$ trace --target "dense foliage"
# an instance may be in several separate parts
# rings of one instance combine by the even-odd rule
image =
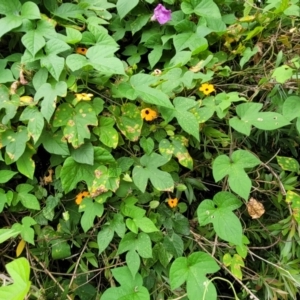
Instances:
[[[72,1],[45,0],[0,0],[0,240],[1,246],[0,299],[20,300],[24,299],[139,300],[156,299],[296,299],[300,285],[300,200],[299,181],[300,107],[299,0],[240,1],[236,0],[81,0]]]

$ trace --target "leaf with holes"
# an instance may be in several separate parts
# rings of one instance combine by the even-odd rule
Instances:
[[[230,126],[236,130],[248,136],[250,135],[251,127],[252,125],[260,129],[267,130],[272,130],[280,128],[291,123],[285,118],[285,117],[278,113],[274,112],[258,112],[264,105],[260,103],[244,103],[236,106],[236,112],[239,117],[234,117],[229,120]]]

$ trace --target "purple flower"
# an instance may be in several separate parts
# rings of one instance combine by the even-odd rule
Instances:
[[[162,4],[158,4],[156,8],[154,10],[154,14],[151,18],[152,22],[153,21],[157,20],[159,24],[164,24],[171,20],[171,10],[166,9]]]

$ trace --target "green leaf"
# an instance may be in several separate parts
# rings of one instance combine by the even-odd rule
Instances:
[[[56,133],[49,132],[44,130],[43,134],[41,136],[41,140],[40,140],[43,144],[44,147],[47,152],[58,155],[68,155],[70,154],[67,142],[64,138],[63,133],[61,130],[56,131]]]
[[[110,221],[110,226],[117,234],[120,238],[123,238],[125,234],[126,228],[125,229],[125,224],[123,218],[120,214],[114,214],[113,220]]]
[[[88,142],[86,143],[85,143],[78,148],[76,149],[72,149],[71,152],[71,156],[76,162],[84,164],[93,165],[94,161],[94,148],[92,144]]]
[[[82,38],[82,36],[81,32],[75,29],[68,27],[67,26],[66,31],[67,36],[66,39],[64,41],[69,44],[76,44],[80,42]]]
[[[41,19],[41,15],[38,7],[36,3],[30,1],[23,3],[21,10],[21,14],[22,18],[31,20],[40,19]]]
[[[289,121],[290,121],[300,116],[300,97],[298,96],[290,96],[286,98],[283,104],[282,111],[284,117]]]
[[[34,235],[35,233],[32,227],[32,226],[36,224],[36,221],[32,218],[28,216],[22,218],[22,224],[18,223],[13,224],[12,228],[18,230],[16,231],[20,231],[20,233],[23,239],[27,242],[33,245],[34,245]]]
[[[176,97],[173,101],[175,107],[174,109],[162,108],[161,107],[161,112],[164,119],[168,122],[172,120],[175,116],[182,129],[192,135],[198,140],[199,140],[199,124],[197,119],[189,110],[197,105],[197,103],[192,99],[181,97]]]
[[[170,270],[170,280],[171,288],[172,290],[177,288],[181,286],[187,279],[189,271],[189,268],[187,258],[183,257],[178,257],[172,264]]]
[[[42,114],[38,109],[36,106],[29,106],[25,108],[20,117],[20,121],[28,120],[28,125],[27,129],[29,134],[33,139],[35,144],[37,142],[42,133],[44,126],[44,119]]]
[[[287,65],[282,65],[284,66],[279,67],[274,70],[272,74],[272,78],[275,78],[277,82],[281,83],[285,83],[287,80],[291,79],[291,78],[293,74],[293,69]]]
[[[29,192],[26,187],[31,185],[23,184],[19,184],[17,188],[18,195],[17,193],[18,201],[19,199],[25,208],[36,210],[40,210],[40,205],[35,195],[27,193]]]
[[[84,213],[81,218],[81,225],[85,233],[86,232],[93,226],[95,217],[101,217],[104,211],[104,207],[103,205],[93,201],[91,198],[84,198],[80,205],[79,210],[79,212],[84,212]]]
[[[152,84],[158,80],[154,77],[149,75],[143,74],[135,74],[137,75],[133,75],[130,79],[130,83],[132,87],[136,93],[136,95],[140,97],[144,102],[160,106],[172,108],[173,106],[169,99],[167,95],[161,91],[151,87],[148,85]]]
[[[21,300],[25,299],[30,289],[31,283],[29,279],[30,275],[30,266],[28,260],[22,257],[13,260],[13,261],[5,265],[8,273],[11,277],[13,281],[13,284],[8,285],[0,287],[0,299],[6,299]]]
[[[0,229],[0,244],[13,237],[16,237],[20,232],[21,231],[13,228],[10,229]]]
[[[102,73],[107,75],[110,76],[113,74],[119,74],[123,75],[125,74],[124,70],[124,66],[120,59],[113,57],[114,53],[119,49],[114,45],[115,46],[109,45],[104,45],[106,44],[102,45],[97,45],[89,48],[87,53],[86,55],[89,60],[90,64],[94,68]]]
[[[191,50],[193,54],[197,54],[201,52],[202,52],[208,48],[208,44],[207,40],[203,37],[200,37],[197,33],[191,32],[184,32],[186,33],[181,33],[173,37],[176,52],[183,50],[187,48]]]
[[[15,172],[8,170],[0,170],[0,182],[1,184],[4,183],[8,182],[16,173],[17,175],[17,172]]]
[[[66,194],[67,193],[71,191],[71,190],[75,188],[78,182],[83,181],[88,182],[86,183],[91,183],[94,177],[93,167],[89,165],[77,163],[72,157],[68,157],[65,161],[61,170],[61,176],[62,186]]]
[[[262,107],[262,103],[244,103],[237,106],[236,109],[237,114],[240,118],[240,120],[235,117],[230,120],[230,125],[236,130],[242,133],[249,135],[251,126],[252,125],[260,129],[267,130],[273,130],[288,125],[289,121],[283,116],[277,113],[273,112],[258,112]]]
[[[34,97],[34,100],[37,101],[43,98],[41,105],[41,112],[45,119],[49,122],[55,110],[56,106],[57,96],[61,96],[62,97],[66,96],[67,90],[67,85],[63,80],[52,85],[48,83],[44,83],[37,91]]]
[[[57,196],[55,196],[49,195],[46,200],[46,206],[43,208],[42,213],[43,211],[43,216],[47,219],[51,221],[52,221],[55,215],[55,209],[59,203],[60,202],[60,198]]]
[[[140,140],[140,145],[143,149],[147,155],[150,155],[154,148],[154,143],[153,139],[149,137],[149,138],[142,137]]]
[[[53,260],[64,259],[71,256],[71,250],[70,246],[65,240],[61,239],[56,239],[52,241],[51,253]]]
[[[134,250],[136,250],[136,239],[137,235],[131,232],[127,233],[126,233],[119,244],[117,254],[121,254],[127,251]],[[151,246],[151,240],[150,242],[150,248]]]
[[[89,65],[89,64],[88,60],[84,56],[77,54],[70,54],[72,55],[68,55],[66,59],[66,63],[67,65],[73,72],[81,69],[84,67]]]
[[[178,51],[175,56],[170,60],[169,67],[171,68],[177,67],[181,67],[185,65],[191,60],[192,52],[190,51]]]
[[[158,167],[163,165],[167,163],[168,159],[160,155],[155,153],[151,153],[151,155],[144,155],[140,161],[142,166],[135,166],[132,173],[132,177],[135,184],[142,192],[145,192],[148,180],[149,178],[153,185],[157,190],[164,191],[172,191],[174,187],[174,182],[170,174],[166,172],[159,170]]]
[[[255,55],[258,51],[258,47],[255,46],[252,51],[250,47],[246,47],[245,51],[242,53],[242,57],[240,61],[240,65],[242,69],[244,65],[249,61],[251,57]]]
[[[136,251],[135,250],[131,250],[127,252],[126,257],[126,263],[130,271],[133,278],[134,278],[138,271],[140,266],[140,258]]]
[[[0,38],[6,33],[11,31],[11,30],[16,28],[22,25],[22,18],[19,16],[13,15],[9,15],[5,17],[0,19]]]
[[[48,76],[48,72],[46,68],[41,68],[34,74],[33,78],[32,83],[35,90],[38,90],[43,84],[47,82]]]
[[[219,192],[214,196],[213,201],[207,200],[202,201],[198,207],[197,212],[198,219],[200,226],[204,226],[209,223],[213,223],[214,229],[219,237],[236,245],[242,245],[242,227],[240,222],[236,215],[231,211],[238,208],[242,205],[242,202],[238,199],[232,194],[228,192]]]
[[[152,248],[150,236],[143,232],[142,232],[138,234],[138,237],[136,243],[136,250],[141,257],[144,258],[151,258],[152,256]]]
[[[11,82],[15,81],[15,80],[11,71],[11,70],[6,69],[2,69],[0,75],[0,83],[4,83]]]
[[[235,116],[232,118],[230,118],[229,122],[230,126],[236,130],[237,131],[247,136],[249,136],[251,132],[251,128],[252,128],[251,124],[247,122],[245,122],[239,119],[239,118]]]
[[[57,81],[59,81],[59,78],[64,68],[65,60],[65,59],[56,55],[50,54],[41,59],[41,67],[45,67],[49,72],[56,80]]]
[[[30,30],[24,35],[23,35],[21,40],[23,44],[32,55],[34,57],[37,53],[40,50],[44,47],[46,43],[44,38],[38,31],[34,30]]]
[[[229,184],[233,191],[243,198],[248,199],[250,193],[251,187],[251,181],[248,176],[244,170],[244,168],[252,168],[259,164],[261,161],[249,152],[245,150],[237,150],[232,154],[231,161],[229,157],[225,155],[221,155],[216,158],[213,163],[213,176],[216,182],[222,180],[227,174],[229,178]]]
[[[133,221],[140,230],[146,233],[150,233],[152,232],[159,231],[159,230],[149,218],[145,217],[140,217],[142,218],[134,218]]]
[[[185,282],[187,282],[187,292],[189,299],[193,300],[202,299],[216,299],[217,295],[214,285],[204,276],[208,273],[214,273],[218,271],[219,267],[215,261],[208,254],[201,252],[195,252],[188,257],[189,258],[181,257],[177,258],[172,264],[170,270],[170,279],[171,289],[173,290],[181,286]]]
[[[119,287],[113,287],[106,290],[101,297],[101,300],[113,300],[124,299],[130,300],[128,299],[137,300],[150,300],[150,296],[148,290],[142,286],[143,282],[142,276],[137,273],[133,279],[131,273],[127,266],[115,268],[111,271],[115,279],[121,286]]]
[[[101,228],[101,229],[98,233],[97,237],[98,251],[99,251],[98,254],[99,255],[108,247],[114,236],[114,230],[109,226],[105,226]]]
[[[131,232],[125,235],[121,241],[119,245],[118,252],[116,253],[120,254],[124,253],[124,252],[132,250],[136,250],[141,257],[146,258],[151,258],[152,256],[152,251],[151,240],[149,236],[145,233],[142,232],[137,235]]]
[[[139,2],[139,0],[132,0],[129,2],[126,0],[118,0],[116,5],[118,14],[120,18],[121,19],[122,19],[136,6]]]
[[[32,157],[36,152],[35,150],[32,146],[28,145],[27,146],[25,151],[22,155],[16,162],[17,166],[19,172],[31,179],[33,179],[35,168],[35,163]]]
[[[148,60],[151,68],[153,68],[159,61],[162,56],[163,52],[163,47],[159,45],[160,46],[156,45],[157,46],[154,46],[152,50],[148,55]]]
[[[113,127],[115,123],[115,121],[110,117],[105,117],[101,116],[99,119],[99,126],[94,128],[93,131],[96,134],[100,137],[100,141],[105,145],[112,148],[116,148],[117,147],[119,138],[117,130]]]
[[[0,2],[0,10],[2,14],[7,15],[12,14],[21,10],[21,6],[22,6],[19,0],[12,0],[10,1],[4,1]]]
[[[74,108],[70,104],[66,103],[61,104],[58,108],[55,114],[53,124],[54,127],[64,126],[63,133],[64,131],[64,137],[72,144],[74,148],[80,147],[84,142],[84,138],[90,138],[90,132],[88,127],[89,125],[96,126],[98,123],[97,118],[95,112],[93,108],[89,103],[83,102],[79,102]]]
[[[183,253],[184,248],[183,241],[181,237],[175,233],[174,233],[170,236],[165,236],[163,243],[164,247],[168,253],[172,254],[175,258],[181,256]]]

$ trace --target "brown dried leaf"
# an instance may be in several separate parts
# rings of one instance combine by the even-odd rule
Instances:
[[[48,176],[45,175],[43,178],[43,183],[46,185],[52,182],[53,181],[52,176],[52,175],[54,171],[51,169],[49,170],[48,171]]]
[[[252,218],[253,219],[257,219],[261,217],[265,212],[265,210],[263,204],[252,197],[251,197],[248,202],[247,205],[247,209],[249,214]]]

